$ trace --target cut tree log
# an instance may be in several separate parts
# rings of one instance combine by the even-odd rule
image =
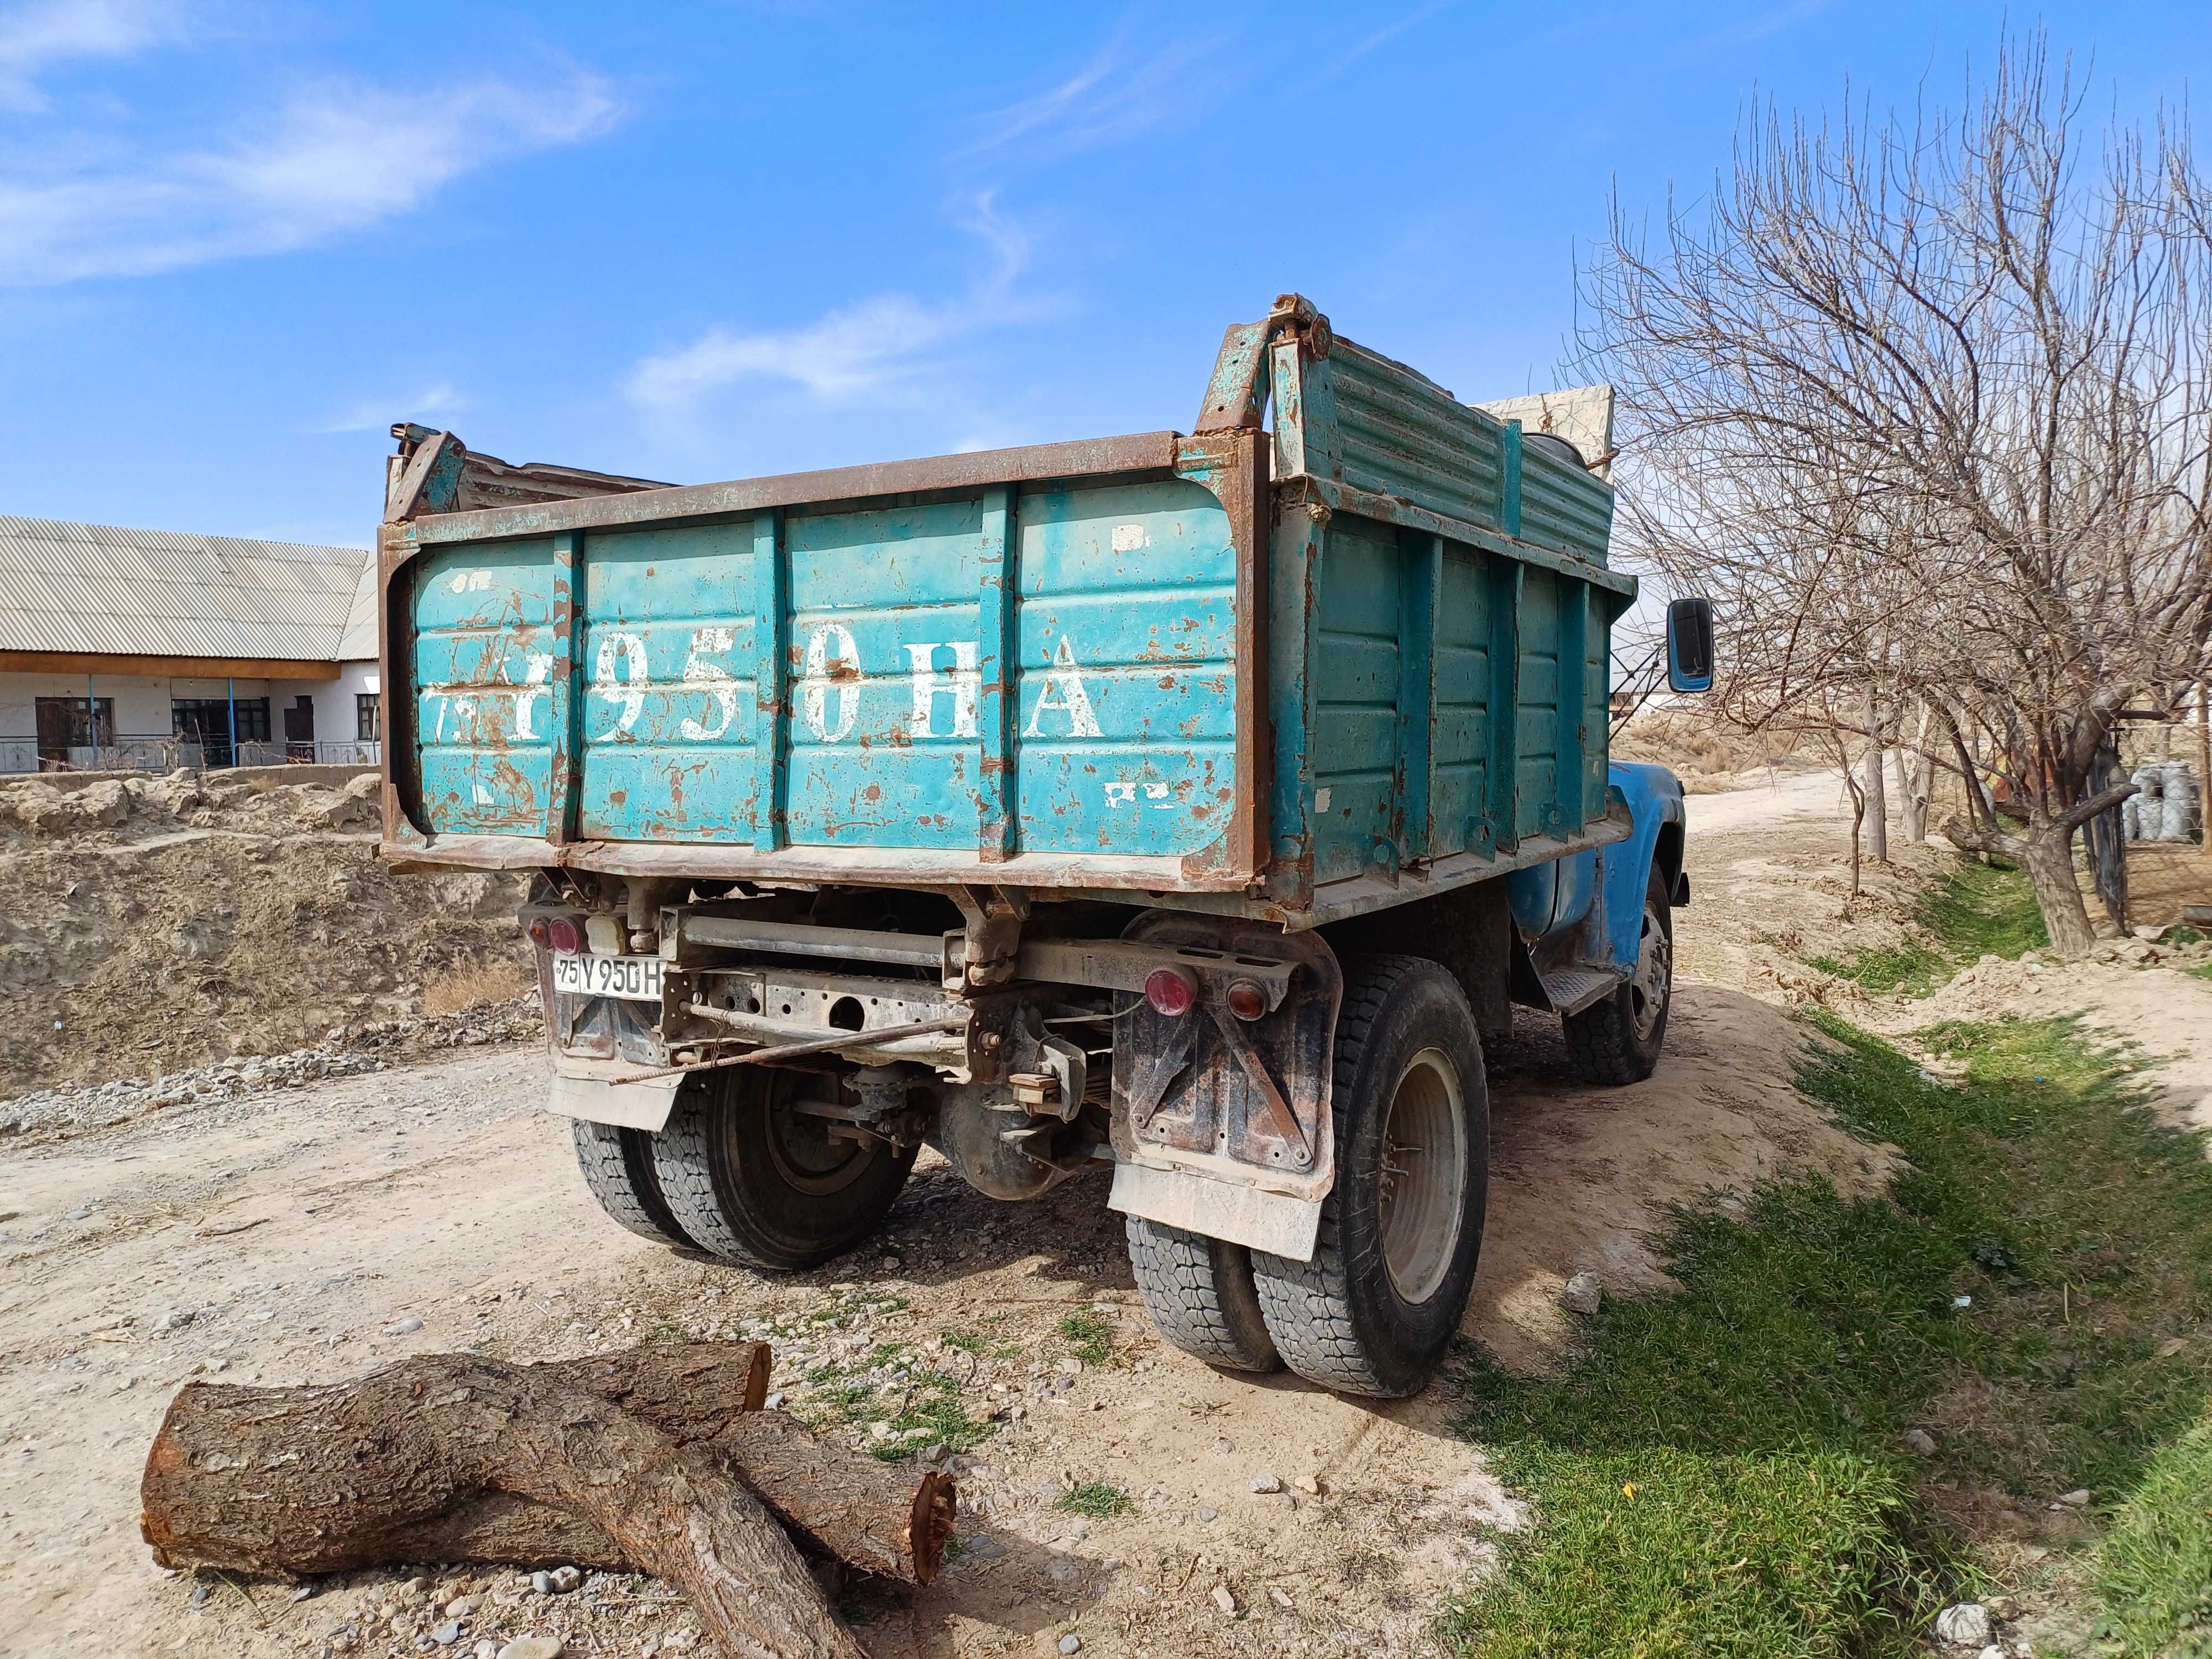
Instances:
[[[922,1585],[937,1577],[957,1512],[954,1483],[823,1445],[784,1414],[761,1413],[771,1364],[767,1344],[702,1343],[641,1347],[609,1355],[523,1368],[596,1394],[683,1444],[707,1442],[720,1466],[813,1545],[860,1571]],[[202,1529],[203,1553],[189,1564],[305,1576],[394,1561],[578,1565],[622,1571],[635,1569],[610,1535],[585,1515],[508,1490],[459,1495],[447,1509],[380,1529],[373,1539],[334,1539],[325,1533],[276,1538],[262,1534],[220,1545]],[[187,1449],[185,1462],[156,1483],[149,1457],[143,1524],[149,1543],[176,1530],[173,1511],[198,1504],[191,1455],[204,1448],[222,1460],[240,1454],[235,1418],[255,1401],[297,1391],[192,1386],[174,1401],[161,1434]]]
[[[713,1385],[712,1367],[653,1376],[668,1351],[645,1349],[599,1361],[520,1368],[465,1355],[418,1356],[348,1384],[277,1390],[191,1383],[173,1401],[150,1451],[142,1486],[143,1534],[162,1565],[223,1565],[256,1572],[326,1572],[412,1558],[405,1545],[428,1523],[496,1494],[565,1512],[596,1527],[623,1564],[678,1586],[728,1653],[762,1659],[863,1659],[864,1650],[833,1616],[789,1537],[706,1440],[679,1441],[642,1414],[660,1406],[696,1425],[678,1382]],[[742,1405],[752,1387],[750,1354],[732,1391]],[[642,1408],[637,1414],[609,1399],[602,1388]]]

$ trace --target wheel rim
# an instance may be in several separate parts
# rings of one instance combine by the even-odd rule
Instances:
[[[767,1110],[766,1140],[770,1162],[783,1182],[794,1190],[817,1195],[835,1193],[854,1182],[868,1166],[872,1147],[831,1137],[829,1121],[793,1111],[788,1088],[775,1087]]]
[[[1435,1294],[1450,1271],[1462,1223],[1465,1182],[1465,1125],[1462,1093],[1457,1070],[1443,1049],[1424,1048],[1412,1059],[1398,1084],[1385,1121],[1378,1210],[1384,1258],[1392,1283],[1400,1297],[1411,1305],[1425,1303]]]
[[[1665,1009],[1671,988],[1671,945],[1663,920],[1654,906],[1647,905],[1644,916],[1638,962],[1629,986],[1634,1036],[1640,1041],[1649,1040]]]

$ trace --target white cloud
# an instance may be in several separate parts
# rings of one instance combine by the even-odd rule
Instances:
[[[608,130],[620,114],[611,92],[596,78],[579,74],[559,84],[527,86],[492,80],[398,92],[356,83],[325,82],[295,94],[259,131],[217,147],[164,155],[137,154],[90,166],[53,167],[37,176],[0,174],[0,284],[30,286],[103,276],[144,275],[206,261],[295,249],[415,209],[450,180],[502,159],[580,141]]]
[[[1018,148],[1023,160],[1054,159],[1127,142],[1172,121],[1200,116],[1208,100],[1220,98],[1233,81],[1211,63],[1222,44],[1218,40],[1176,40],[1146,55],[1134,51],[1126,31],[1117,31],[1093,57],[1073,75],[1044,90],[983,117],[978,137],[951,159],[963,161]]]
[[[739,333],[717,327],[681,350],[642,360],[627,380],[626,390],[634,401],[664,409],[683,406],[725,386],[751,380],[781,380],[803,388],[823,403],[840,403],[881,392],[921,374],[939,349],[959,339],[1042,314],[1039,304],[1017,297],[1013,287],[1029,261],[1027,237],[1000,215],[988,195],[976,202],[969,227],[994,249],[994,265],[988,276],[964,297],[931,305],[904,293],[878,295],[832,310],[813,323],[789,330]]]
[[[47,106],[37,81],[44,71],[70,61],[128,55],[185,33],[184,9],[164,0],[42,0],[0,12],[0,108],[36,112]]]
[[[405,396],[362,398],[323,422],[307,427],[307,432],[321,434],[386,429],[396,422],[406,420],[423,421],[427,418],[459,412],[468,408],[470,400],[449,383],[441,381]]]

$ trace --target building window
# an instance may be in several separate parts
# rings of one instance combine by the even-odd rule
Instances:
[[[38,697],[34,699],[38,757],[42,763],[67,763],[70,750],[113,746],[115,740],[112,698]]]
[[[232,750],[234,710],[237,745],[269,743],[270,730],[270,705],[268,696],[252,698],[178,698],[173,700],[173,730],[180,740],[203,747],[204,764],[219,767],[237,763]]]
[[[374,692],[356,693],[357,741],[372,742],[380,739],[380,694]]]

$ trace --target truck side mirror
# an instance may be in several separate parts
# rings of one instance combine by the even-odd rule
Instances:
[[[1714,646],[1711,605],[1708,599],[1699,596],[1676,599],[1669,605],[1667,618],[1668,680],[1671,690],[1685,693],[1708,692],[1713,684]]]

